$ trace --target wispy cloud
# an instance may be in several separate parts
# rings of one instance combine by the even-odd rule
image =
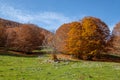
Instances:
[[[13,7],[5,5],[1,5],[0,8],[0,13],[5,16],[10,18],[15,19],[21,22],[25,22],[31,20],[32,20],[32,19],[31,15],[27,14],[26,14],[20,10],[18,9],[16,9]]]
[[[51,29],[57,29],[61,24],[72,21],[69,17],[67,17],[62,14],[54,12],[44,12],[34,13],[28,12],[25,10],[18,9],[8,5],[4,4],[0,4],[0,15],[2,15],[8,18],[9,19],[17,21],[24,23],[25,23],[29,22],[34,23],[40,26],[44,26],[42,27],[47,26],[44,28]],[[39,25],[40,24],[42,25]]]

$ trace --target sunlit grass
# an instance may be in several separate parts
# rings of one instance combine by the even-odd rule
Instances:
[[[50,63],[46,61],[49,60],[49,57],[45,55],[44,56],[34,57],[21,57],[9,56],[1,55],[0,58],[0,80],[119,80],[120,78],[120,63],[106,62],[97,62],[87,61],[83,61],[69,62],[71,61],[63,62],[63,61],[59,63]]]

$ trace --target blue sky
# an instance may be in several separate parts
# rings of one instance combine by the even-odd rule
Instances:
[[[32,23],[49,30],[55,30],[61,25],[65,23],[67,23],[73,21],[77,21],[81,19],[86,16],[93,16],[99,18],[107,24],[111,30],[115,25],[117,23],[120,21],[120,0],[0,0],[0,17],[3,18],[19,22],[24,23]]]

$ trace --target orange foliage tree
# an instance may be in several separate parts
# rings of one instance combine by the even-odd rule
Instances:
[[[16,43],[17,35],[17,31],[18,27],[13,27],[15,28],[10,27],[8,29],[7,27],[5,34],[6,32],[6,41],[5,45],[6,49],[7,49],[14,46],[15,48],[15,46],[17,42]]]
[[[84,53],[88,53],[87,55],[87,59],[88,57],[91,58],[93,56],[97,57],[95,56],[99,57],[100,52],[104,51],[104,47],[106,46],[106,43],[110,35],[110,31],[107,25],[99,19],[94,17],[86,17],[81,21],[82,23],[83,29],[84,31],[82,35],[84,37],[84,41],[88,42],[87,43],[85,46],[86,50],[85,49],[86,52]]]
[[[112,32],[111,39],[109,40],[107,48],[109,53],[117,54],[120,55],[120,22],[116,24]]]
[[[81,37],[82,31],[82,27],[80,22],[73,22],[69,25],[71,26],[70,30],[67,34],[68,36],[66,40],[66,44],[64,49],[66,50],[64,51],[70,53],[68,54],[73,54],[77,56],[79,56],[81,52],[80,53],[82,46],[82,39],[81,41],[82,35]]]
[[[109,36],[109,32],[110,32],[106,24],[99,19],[98,18],[90,17],[86,17],[82,19],[81,22],[75,22],[71,23],[71,28],[69,32],[68,33],[68,37],[66,41],[65,51],[69,52],[68,53],[77,55],[77,57],[80,57],[84,59],[90,59],[95,56],[95,57],[98,56],[99,56],[100,52],[103,51],[104,47]]]
[[[25,24],[18,27],[10,28],[9,27],[6,31],[7,37],[6,47],[11,48],[14,50],[21,51],[29,53],[33,50],[37,48],[42,45],[42,42],[44,38],[43,34],[39,31],[41,31],[40,28],[37,27],[37,26],[30,24]]]
[[[17,40],[17,43],[18,47],[17,48],[21,51],[26,52],[30,52],[35,49],[39,46],[42,45],[42,41],[43,35],[39,33],[39,28],[33,25],[30,25],[27,24],[23,25],[18,28],[17,35],[18,36],[16,40]]]
[[[64,53],[64,48],[66,44],[66,42],[65,42],[67,38],[68,35],[67,34],[69,31],[71,27],[70,24],[72,23],[68,23],[61,25],[60,28],[59,27],[55,34],[56,46],[55,46],[58,52],[60,52]]]
[[[4,47],[5,45],[6,40],[6,36],[5,31],[6,31],[5,27],[1,26],[0,27],[0,46]]]

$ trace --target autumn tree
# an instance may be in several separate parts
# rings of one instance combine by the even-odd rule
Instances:
[[[6,31],[5,27],[1,26],[0,27],[0,46],[4,47],[5,46],[6,36],[5,31]]]
[[[23,25],[19,26],[21,27],[8,28],[6,32],[7,34],[7,39],[6,46],[9,48],[11,48],[17,51],[21,51],[29,53],[33,50],[42,45],[42,42],[44,38],[43,34],[39,31],[41,31],[40,28],[34,25],[30,24],[25,24]]]
[[[91,59],[93,57],[98,57],[100,53],[100,52],[104,50],[104,47],[109,36],[109,30],[106,24],[99,19],[98,18],[90,17],[86,17],[84,18],[79,22],[72,22],[71,24],[71,28],[69,32],[68,33],[68,37],[66,41],[66,47],[65,49],[68,53],[72,54],[76,54],[79,58],[80,57],[84,59]]]
[[[17,42],[16,43],[17,39],[16,41],[17,37],[17,31],[18,27],[13,27],[15,28],[10,27],[8,28],[7,28],[5,32],[6,34],[6,40],[5,47],[6,49],[15,47],[15,46]]]
[[[58,61],[57,55],[55,54],[59,53],[57,47],[58,49],[57,44],[57,39],[54,33],[50,33],[52,34],[48,34],[46,35],[44,40],[43,41],[43,45],[42,43],[43,49],[43,51],[44,49],[46,53],[50,53],[51,55],[51,59],[55,61]]]
[[[107,49],[108,47],[108,52],[111,53],[120,55],[120,22],[118,23],[117,23],[113,29],[111,37],[108,43]]]
[[[58,29],[58,31],[57,29],[55,34],[56,42],[56,48],[58,52],[64,53],[64,48],[66,44],[66,42],[65,42],[67,38],[68,35],[67,34],[69,31],[71,26],[69,25],[72,23],[68,23],[61,25]]]
[[[30,52],[35,49],[42,44],[42,40],[41,40],[43,37],[43,35],[39,33],[39,28],[35,26],[26,24],[25,24],[21,26],[20,26],[17,32],[17,37],[18,35],[17,39],[18,43],[17,41],[18,47],[18,49],[24,52]]]
[[[82,39],[81,41],[82,35],[81,37],[82,31],[82,26],[80,22],[73,22],[69,25],[71,26],[70,31],[66,34],[68,35],[66,41],[65,40],[66,44],[64,49],[66,49],[64,51],[70,54],[73,54],[77,56],[77,57],[81,55],[79,54],[82,52],[79,52],[83,49],[81,49],[83,45],[82,44]]]
[[[82,22],[83,30],[84,31],[82,35],[84,40],[88,43],[85,45],[86,49],[87,50],[85,50],[87,54],[88,52],[88,56],[91,56],[89,57],[94,56],[98,56],[99,57],[100,52],[102,52],[103,51],[107,41],[110,35],[110,31],[107,25],[99,19],[94,17],[86,17],[80,22]]]
[[[38,48],[36,49],[40,49],[42,45],[43,41],[44,40],[46,35],[51,34],[51,32],[46,30],[47,29],[44,29],[33,24],[23,24],[7,20],[3,19],[0,18],[0,46],[4,47],[2,46],[4,46],[9,49],[13,50],[26,52],[30,52],[35,49]]]
[[[6,45],[7,38],[8,34],[7,36],[6,31],[7,30],[8,33],[8,30],[6,29],[11,28],[14,27],[12,28],[17,27],[20,25],[23,25],[19,23],[13,21],[7,20],[0,18],[0,46],[5,47]]]

